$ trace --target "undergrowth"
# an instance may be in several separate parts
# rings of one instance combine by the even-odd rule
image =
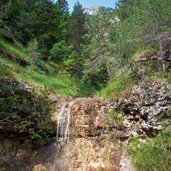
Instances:
[[[128,153],[132,156],[133,165],[134,164],[139,171],[167,171],[171,170],[171,129],[167,128],[169,129],[167,129],[163,131],[156,137],[149,139],[144,143],[137,139],[133,139],[129,145],[128,144],[127,149]]]
[[[25,52],[24,54],[24,49],[23,48],[16,45],[15,46],[9,43],[8,43],[5,41],[1,39],[0,40],[0,47],[1,51],[8,53],[10,52],[11,53],[18,56],[18,57],[23,59],[28,60],[28,56]]]

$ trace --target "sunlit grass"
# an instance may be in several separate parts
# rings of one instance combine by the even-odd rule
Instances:
[[[0,44],[1,50],[7,53],[11,53],[19,57],[20,58],[27,60],[28,60],[27,54],[26,54],[22,48],[23,47],[16,47],[13,45],[9,43],[8,43],[5,41],[1,39],[0,40]]]
[[[1,56],[0,59],[0,77],[2,77],[6,76],[15,78],[25,82],[31,85],[45,89],[45,90],[55,94],[57,95],[66,96],[77,96],[78,94],[78,84],[77,80],[75,80],[68,75],[60,75],[53,73],[55,74],[48,74],[42,71],[36,67],[34,66],[24,67],[20,66],[17,62],[12,61],[6,58]]]
[[[106,88],[103,89],[97,94],[103,97],[108,99],[115,98],[119,98],[123,96],[127,91],[135,85],[137,81],[133,78],[130,76],[126,74],[122,74],[124,75],[116,76],[113,80],[112,79],[109,83],[106,87]]]

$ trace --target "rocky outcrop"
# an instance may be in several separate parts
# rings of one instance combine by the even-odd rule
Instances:
[[[158,80],[154,81],[146,81],[136,86],[116,105],[123,113],[125,118],[124,123],[124,125],[132,136],[146,136],[144,135],[152,136],[156,134],[158,132],[163,129],[168,125],[171,118],[170,112],[171,108],[171,84],[168,83],[164,80]]]
[[[109,107],[107,103],[100,99],[93,99],[90,98],[86,99],[76,99],[73,103],[71,109],[71,119],[72,123],[71,130],[70,141],[67,146],[63,148],[59,156],[58,163],[58,170],[68,170],[75,171],[79,170],[92,171],[118,171],[120,167],[119,163],[122,151],[121,145],[112,137],[112,125],[108,119],[107,111]]]

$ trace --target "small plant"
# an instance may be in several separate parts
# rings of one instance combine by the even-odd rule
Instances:
[[[110,112],[109,113],[110,118],[111,118],[120,125],[123,125],[123,120],[124,120],[123,116],[119,113],[120,112],[115,109]]]

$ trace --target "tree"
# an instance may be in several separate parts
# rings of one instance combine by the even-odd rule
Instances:
[[[49,54],[49,50],[52,48],[53,44],[54,44],[64,38],[64,35],[66,31],[66,22],[67,18],[64,16],[60,6],[52,1],[50,0],[41,0],[35,4],[34,9],[32,15],[32,24],[33,32],[35,36],[39,42],[39,48],[42,54],[44,59],[48,59]]]
[[[77,54],[80,55],[82,50],[82,46],[84,43],[84,37],[86,32],[85,29],[85,15],[83,11],[82,5],[78,2],[74,5],[74,8],[70,18],[69,27],[70,43],[74,46],[74,50],[75,49]]]
[[[171,8],[171,1],[167,0],[153,0],[155,1],[149,0],[145,0],[147,1],[143,1],[142,5],[143,9],[140,10],[145,13],[143,13],[144,19],[144,23],[146,23],[144,27],[143,34],[145,31],[148,42],[151,41],[157,41],[160,52],[160,59],[162,63],[163,71],[166,71],[167,68],[165,58],[164,51],[166,50],[165,47],[168,43],[171,45],[169,38],[171,35],[170,31],[171,25],[171,12],[170,14]]]
[[[73,72],[75,76],[80,77],[82,76],[83,66],[84,60],[85,62],[83,51],[83,47],[85,44],[85,36],[86,32],[85,27],[86,16],[83,11],[82,5],[78,2],[74,5],[74,8],[72,13],[69,19],[69,43],[74,47],[74,51],[76,52],[74,62]]]
[[[127,0],[122,1],[122,2],[119,7],[118,11],[117,15],[118,14],[120,21],[118,25],[117,34],[118,35],[117,42],[116,44],[121,48],[119,49],[123,49],[123,52],[129,56],[137,51],[137,49],[141,48],[150,44],[156,46],[160,51],[160,58],[163,68],[164,72],[166,70],[166,66],[164,56],[164,47],[165,45],[163,37],[165,37],[165,43],[166,41],[166,37],[168,37],[170,31],[169,30],[171,27],[170,20],[171,22],[171,16],[170,12],[171,8],[171,1],[167,0],[147,0],[141,1],[135,0],[125,1]]]
[[[69,8],[68,1],[66,0],[58,0],[57,3],[58,4],[60,5],[63,12],[64,13],[69,13]]]
[[[106,8],[101,8],[95,16],[91,17],[90,16],[90,20],[87,25],[88,30],[88,34],[90,41],[89,48],[90,46],[91,56],[87,63],[87,69],[85,70],[87,73],[88,74],[102,70],[104,75],[107,75],[106,72],[108,73],[108,77],[112,78],[112,75],[110,67],[111,63],[112,51],[113,42],[112,41],[111,34],[114,28],[113,27],[113,23],[115,23],[115,18],[113,14],[113,13],[107,11]]]

